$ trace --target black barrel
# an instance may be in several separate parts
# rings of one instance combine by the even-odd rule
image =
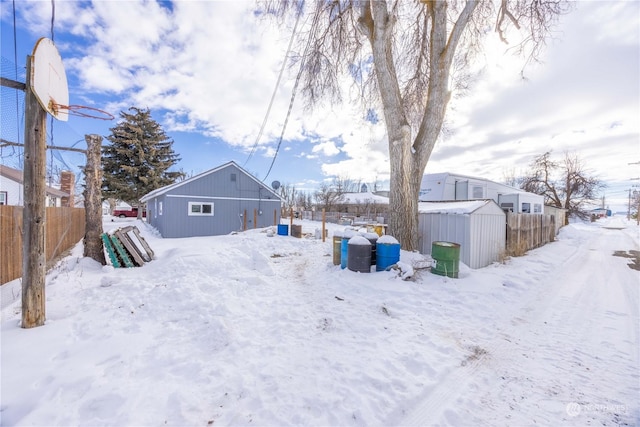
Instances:
[[[367,273],[371,273],[371,244],[367,238],[358,235],[350,238],[348,244],[348,253],[347,268],[352,271],[356,272]]]
[[[379,237],[377,233],[365,233],[364,236],[371,244],[371,265],[375,265],[376,263],[376,249],[377,245],[376,244]]]

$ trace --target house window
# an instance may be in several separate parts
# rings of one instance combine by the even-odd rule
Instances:
[[[530,203],[527,203],[523,202],[522,205],[522,213],[531,213]]]
[[[501,208],[506,212],[513,212],[513,207],[514,207],[513,203],[508,203],[504,202],[506,203],[501,203]]]
[[[540,204],[534,204],[534,213],[542,213],[542,205]]]
[[[158,205],[158,215],[160,215],[160,217],[163,213],[163,203],[161,200]]]
[[[480,199],[484,197],[484,193],[483,188],[482,186],[473,186],[472,189],[472,198],[475,199]]]
[[[189,202],[188,205],[188,216],[213,216],[214,212],[213,203]]]
[[[234,182],[236,181],[237,177],[236,173],[231,173],[230,178],[231,181]]]
[[[0,205],[6,205],[7,203],[7,192],[5,191],[0,191]]]

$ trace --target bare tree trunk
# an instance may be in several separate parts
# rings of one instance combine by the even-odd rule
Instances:
[[[101,235],[103,234],[102,219],[102,200],[101,195],[102,173],[100,162],[102,136],[95,135],[85,135],[85,139],[87,143],[87,153],[86,166],[84,170],[85,174],[85,188],[84,195],[85,219],[84,256],[91,258],[106,266],[106,262]]]
[[[22,304],[22,328],[30,328],[40,326],[45,323],[45,288],[46,266],[45,239],[46,204],[46,121],[47,113],[40,105],[29,84],[28,77],[25,93],[25,127],[24,172],[23,249]],[[28,56],[27,61],[27,76],[30,76],[32,57]]]
[[[109,214],[112,214],[115,209],[117,204],[117,200],[113,198],[109,198],[107,199],[109,206]]]

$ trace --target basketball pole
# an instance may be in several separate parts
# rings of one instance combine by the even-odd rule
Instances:
[[[24,196],[23,223],[23,264],[22,287],[22,328],[30,328],[45,325],[45,288],[46,266],[45,240],[46,202],[46,124],[47,112],[41,106],[31,88],[32,56],[27,56],[27,72],[25,96],[25,129],[23,190]]]

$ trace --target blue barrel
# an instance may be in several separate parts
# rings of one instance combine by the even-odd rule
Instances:
[[[343,269],[347,268],[348,256],[348,245],[349,239],[357,234],[355,230],[349,229],[345,229],[342,234],[341,251],[341,268]]]
[[[280,235],[284,236],[288,236],[288,225],[286,224],[278,224],[278,229],[277,234]]]
[[[392,236],[384,235],[377,240],[376,247],[376,271],[384,271],[390,266],[396,264],[400,259],[400,243],[394,238]]]

